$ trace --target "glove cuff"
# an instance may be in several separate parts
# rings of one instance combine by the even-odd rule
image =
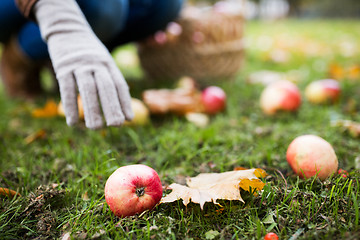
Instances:
[[[39,25],[42,38],[47,42],[50,37],[55,34],[60,33],[85,32],[92,32],[91,28],[81,10],[75,0],[39,0],[35,5],[33,9],[35,17]]]

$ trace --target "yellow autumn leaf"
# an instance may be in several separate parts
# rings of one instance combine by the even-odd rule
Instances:
[[[265,170],[258,168],[256,168],[254,172],[255,176],[259,178],[263,178],[267,176],[267,174]]]
[[[217,205],[217,199],[232,200],[238,200],[244,202],[240,194],[240,187],[246,191],[253,190],[261,190],[265,184],[256,176],[263,176],[265,171],[257,169],[249,169],[247,170],[242,170],[219,173],[204,173],[192,178],[188,178],[186,182],[187,186],[174,183],[168,187],[173,191],[162,198],[161,203],[167,203],[176,201],[182,199],[185,206],[190,202],[199,203],[202,210],[205,202],[212,202]]]
[[[334,63],[330,65],[329,72],[329,77],[338,80],[348,79],[353,80],[360,80],[360,66],[356,64],[348,66],[342,66],[336,63]]]
[[[53,100],[48,100],[43,108],[38,108],[33,110],[32,112],[32,116],[35,118],[46,118],[55,117],[58,115],[58,111],[57,109],[58,107],[55,101]]]
[[[345,76],[345,71],[342,66],[341,66],[338,64],[334,63],[330,65],[329,70],[329,77],[337,80],[342,80]]]
[[[360,80],[360,65],[352,65],[354,66],[350,66],[348,69],[348,75],[349,79],[354,80]]]
[[[264,183],[259,179],[255,179],[251,180],[247,179],[243,179],[240,183],[239,185],[243,190],[248,191],[260,190],[264,187],[265,183]]]

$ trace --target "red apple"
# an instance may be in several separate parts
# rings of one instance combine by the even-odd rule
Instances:
[[[162,185],[159,176],[155,170],[145,165],[138,164],[119,167],[107,180],[105,187],[105,199],[111,210],[116,216],[122,217],[131,216],[146,210],[150,210],[159,202],[162,197]]]
[[[265,114],[272,115],[279,111],[296,111],[300,107],[301,103],[301,95],[299,90],[297,86],[293,83],[289,81],[285,80],[279,80],[268,85],[263,91],[260,98],[260,105],[262,109]]]
[[[322,79],[324,80],[319,80],[311,82],[306,88],[305,91],[305,95],[309,102],[315,103],[316,104],[329,103],[333,103],[337,101],[339,97],[341,92],[341,88],[339,82],[335,80],[331,79]]]
[[[272,233],[274,232],[270,232],[268,233],[264,236],[264,240],[278,240],[279,239],[277,235],[278,234]]]
[[[289,164],[293,170],[298,176],[307,178],[315,176],[322,180],[337,172],[338,166],[338,160],[336,156],[335,152],[333,148],[327,141],[322,138],[318,136],[312,135],[303,135],[294,139],[289,146],[287,150],[286,157]]]
[[[204,89],[201,94],[201,101],[203,105],[205,113],[212,114],[214,114],[224,110],[226,106],[226,94],[222,88],[215,86],[211,86]]]

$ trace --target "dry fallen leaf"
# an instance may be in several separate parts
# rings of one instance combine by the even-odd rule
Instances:
[[[261,190],[265,184],[258,177],[264,176],[266,174],[264,170],[258,169],[249,169],[247,170],[242,170],[219,173],[204,173],[192,178],[188,178],[186,182],[187,186],[174,183],[168,187],[173,191],[161,199],[161,203],[167,203],[176,201],[182,199],[185,206],[191,201],[191,202],[200,204],[201,210],[206,202],[212,202],[217,205],[217,199],[232,200],[239,200],[244,202],[240,194],[240,188],[249,191],[250,189],[255,190]]]
[[[44,139],[46,136],[46,131],[43,129],[42,129],[38,130],[38,131],[31,134],[24,139],[25,143],[28,144],[29,144],[35,141],[36,140],[40,139]]]
[[[87,190],[86,192],[81,195],[83,196],[81,196],[83,201],[89,201],[90,199],[88,195],[88,194]]]
[[[343,79],[345,75],[345,71],[344,70],[339,64],[334,63],[330,65],[329,70],[329,77],[337,80],[341,80]]]
[[[176,114],[183,115],[189,112],[201,112],[201,103],[200,94],[197,90],[182,88],[178,88],[176,89],[150,89],[143,92],[143,100],[149,109],[151,113],[156,114],[174,113]]]
[[[208,115],[201,113],[186,113],[186,115],[185,116],[188,121],[192,123],[198,127],[206,127],[209,123],[210,120]]]
[[[149,89],[144,91],[142,96],[144,102],[147,106],[152,114],[160,114],[173,113],[183,115],[194,112],[203,112],[203,106],[201,100],[201,94],[194,79],[189,77],[184,77],[180,78],[175,89]]]
[[[331,125],[336,127],[340,127],[344,129],[349,132],[350,135],[354,137],[359,137],[360,135],[360,123],[349,120],[336,120],[331,122]]]
[[[360,80],[360,65],[353,65],[348,68],[348,78],[352,80]]]
[[[360,65],[356,65],[356,64],[348,66],[343,66],[339,64],[335,63],[334,63],[329,66],[329,77],[334,79],[339,80],[349,79],[354,81],[356,80],[360,80]]]
[[[71,238],[71,232],[67,232],[63,234],[61,238],[61,240],[70,240]]]
[[[47,118],[56,117],[58,114],[58,107],[55,101],[53,100],[48,100],[43,108],[38,108],[33,110],[32,112],[32,116],[35,118]]]
[[[12,198],[16,196],[20,196],[20,194],[13,190],[6,188],[0,187],[0,196],[7,196],[11,198]]]

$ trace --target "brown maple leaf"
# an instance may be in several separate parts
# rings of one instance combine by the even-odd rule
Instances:
[[[168,187],[173,191],[161,199],[161,203],[167,203],[176,201],[182,199],[185,206],[191,201],[191,202],[200,204],[201,210],[206,202],[212,202],[217,205],[217,199],[232,200],[239,200],[244,202],[240,194],[240,188],[241,188],[247,191],[254,190],[261,190],[265,184],[258,177],[264,176],[265,171],[258,169],[249,169],[247,170],[242,170],[219,173],[204,173],[192,178],[187,178],[187,186],[174,183]]]

